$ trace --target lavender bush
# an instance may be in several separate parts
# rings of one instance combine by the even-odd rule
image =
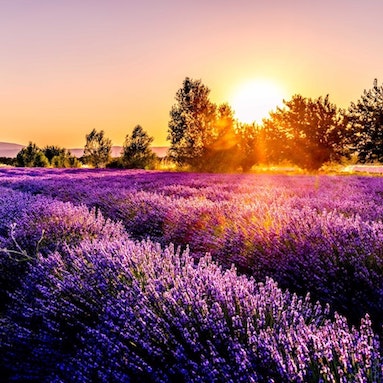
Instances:
[[[6,303],[8,293],[15,288],[26,270],[28,262],[33,262],[37,252],[44,256],[53,251],[76,245],[87,239],[102,239],[107,241],[128,236],[119,222],[112,223],[109,219],[104,219],[101,213],[96,216],[94,210],[89,211],[85,205],[79,206],[55,200],[49,197],[33,196],[27,193],[17,192],[4,188],[0,190],[0,249],[7,249],[0,252],[0,265],[1,269],[0,280],[0,311]]]
[[[1,371],[8,381],[64,382],[73,381],[233,382],[378,382],[383,380],[381,368],[381,346],[374,332],[381,336],[383,320],[383,221],[383,179],[362,177],[230,175],[98,170],[0,169],[0,235],[1,353],[3,357]]]
[[[378,343],[371,329],[369,317],[364,318],[360,329],[349,329],[346,320],[338,315],[333,318],[318,304],[312,304],[308,296],[304,299],[283,291],[269,278],[263,284],[239,275],[232,269],[224,271],[208,257],[202,258],[197,265],[187,253],[179,254],[170,247],[163,250],[151,242],[135,243],[128,241],[99,241],[85,241],[75,248],[66,252],[56,252],[46,257],[39,255],[19,287],[12,295],[12,301],[1,323],[1,349],[3,357],[3,368],[13,381],[66,382],[128,382],[132,381],[175,382],[285,382],[352,381],[379,382],[383,377]]]
[[[366,312],[371,315],[376,331],[382,332],[383,319],[383,292],[382,253],[383,179],[370,177],[230,175],[151,172],[138,171],[52,170],[44,169],[36,170],[8,169],[0,171],[4,174],[0,182],[5,186],[35,194],[42,194],[92,209],[111,219],[121,221],[130,236],[139,240],[149,238],[165,246],[171,243],[184,249],[188,246],[196,259],[209,252],[220,264],[229,267],[234,263],[240,272],[255,276],[259,281],[271,276],[282,286],[303,295],[310,292],[314,298],[331,304],[332,308],[347,316],[352,323],[357,324]]]

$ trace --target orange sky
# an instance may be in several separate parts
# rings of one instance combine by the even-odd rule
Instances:
[[[269,79],[283,88],[288,99],[295,92],[307,97],[325,96],[329,92],[331,101],[344,108],[358,99],[365,88],[370,88],[375,77],[382,83],[383,43],[382,2],[378,0],[324,0],[317,2],[302,0],[161,0],[124,1],[120,0],[0,0],[0,141],[27,144],[30,140],[41,146],[52,144],[71,148],[84,146],[86,134],[93,129],[103,129],[114,145],[122,145],[125,136],[139,123],[154,139],[154,146],[166,145],[168,116],[176,93],[186,76],[199,79],[211,89],[211,99],[218,104],[232,99],[234,90],[241,84],[256,78]]]

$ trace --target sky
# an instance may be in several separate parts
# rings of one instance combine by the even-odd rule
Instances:
[[[46,145],[56,145],[68,148],[84,147],[86,135],[93,129],[105,131],[105,135],[116,145],[122,145],[126,135],[139,123],[154,139],[153,146],[166,146],[169,112],[175,101],[175,95],[186,76],[200,80],[211,90],[210,99],[217,104],[226,102],[230,104],[239,88],[254,80],[270,81],[282,90],[283,98],[288,99],[295,94],[314,98],[329,94],[331,101],[344,109],[360,98],[364,89],[372,88],[374,77],[380,85],[383,81],[383,23],[381,19],[383,4],[382,0],[189,0],[0,0],[0,141],[25,144],[31,141],[42,147]]]

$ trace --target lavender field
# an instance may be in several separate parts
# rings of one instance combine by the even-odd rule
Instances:
[[[110,170],[0,168],[0,356],[0,373],[5,382],[347,382],[383,382],[383,178],[351,176],[204,174]]]

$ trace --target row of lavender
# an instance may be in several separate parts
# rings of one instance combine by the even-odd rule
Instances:
[[[348,178],[314,178],[221,176],[128,172],[63,172],[6,170],[0,182],[8,188],[0,189],[0,247],[9,249],[1,253],[1,331],[2,376],[8,376],[9,381],[89,382],[154,381],[290,382],[349,381],[379,382],[383,379],[378,341],[374,337],[368,315],[359,329],[350,329],[343,317],[330,315],[328,310],[280,289],[266,274],[273,274],[287,285],[302,279],[300,285],[291,288],[305,290],[321,285],[315,292],[324,301],[337,301],[334,292],[349,294],[340,290],[343,284],[364,293],[369,302],[362,302],[362,294],[354,298],[369,307],[373,300],[365,286],[354,284],[352,278],[360,275],[366,280],[376,274],[369,287],[377,289],[382,268],[379,262],[380,180]],[[165,243],[190,244],[191,254],[201,259],[197,267],[187,252],[181,254],[166,246],[160,247],[150,242],[135,243],[130,238],[148,236]],[[208,250],[225,265],[235,261],[243,271],[254,274],[262,283],[237,275],[234,269],[224,271],[208,258],[201,255]],[[283,263],[296,262],[295,273],[283,269]],[[337,281],[336,266],[350,279]],[[102,217],[120,218],[122,224]],[[356,265],[354,270],[346,270],[345,265]],[[342,234],[350,235],[341,242]],[[346,222],[348,227],[338,233]]]
[[[281,286],[303,295],[309,292],[313,299],[329,304],[356,325],[367,312],[372,318],[376,330],[382,333],[383,317],[383,178],[319,176],[285,176],[221,175],[132,171],[30,170],[13,169],[4,171],[0,184],[34,194],[41,194],[78,204],[84,204],[107,217],[122,223],[133,239],[150,239],[165,246],[171,243],[184,249],[188,245],[192,255],[197,258],[208,252],[222,265],[228,268],[234,263],[239,271],[260,280],[271,277]]]

